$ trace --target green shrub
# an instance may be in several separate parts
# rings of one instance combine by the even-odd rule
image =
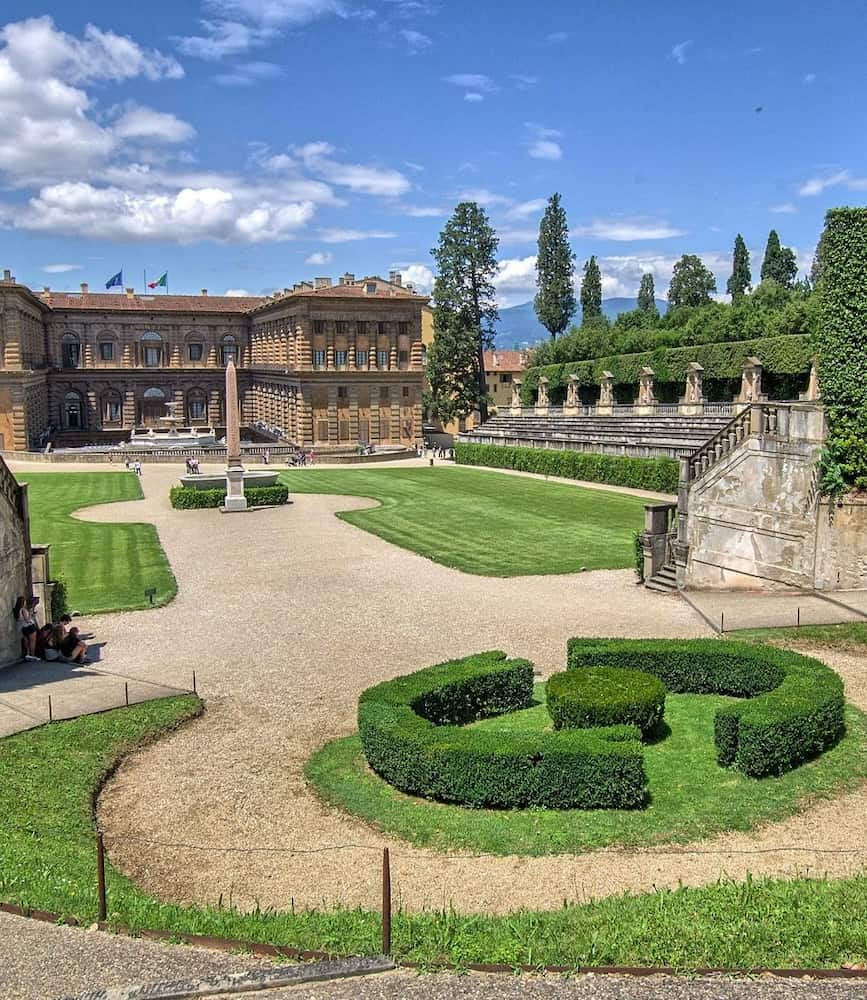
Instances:
[[[186,509],[217,508],[223,506],[226,494],[224,489],[201,490],[190,487],[172,487],[170,491],[170,501],[173,508]],[[249,506],[255,507],[287,504],[289,497],[288,486],[277,484],[272,486],[250,487],[243,491]]]
[[[51,597],[51,609],[45,609],[46,615],[50,614],[50,621],[57,623],[62,616],[69,613],[68,593],[65,581],[62,577],[58,576],[54,582],[54,588]]]
[[[635,535],[634,541],[635,551],[635,570],[639,584],[645,582],[644,567],[644,551],[643,532],[638,531]]]
[[[498,650],[440,664],[372,687],[361,694],[358,711],[359,733],[367,761],[376,772],[403,792],[474,807],[629,808],[642,805],[646,797],[646,781],[637,728],[629,726],[535,734],[463,729],[459,724],[528,707],[532,701],[533,665],[526,660],[509,660]]]
[[[455,446],[455,461],[459,464],[512,469],[590,482],[597,482],[631,488],[671,494],[677,494],[680,467],[676,460],[668,458],[638,458],[582,452],[566,449],[560,450],[457,442]]]
[[[844,732],[842,682],[836,673],[819,661],[791,651],[730,641],[708,640],[641,640],[572,638],[567,645],[567,670],[612,666],[645,671],[659,678],[670,692],[726,694],[747,699],[718,710],[715,721],[715,741],[718,760],[722,766],[734,765],[744,773],[756,777],[788,771],[835,744]]]
[[[622,724],[636,726],[644,735],[656,728],[663,718],[666,687],[657,677],[643,671],[611,667],[596,667],[555,673],[546,684],[546,704],[555,729],[601,727]]]

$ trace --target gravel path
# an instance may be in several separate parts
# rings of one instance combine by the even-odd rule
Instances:
[[[751,835],[730,834],[700,846],[719,853],[663,855],[640,850],[606,857],[604,853],[544,858],[435,856],[382,836],[352,818],[322,804],[305,785],[302,768],[310,752],[328,739],[354,731],[357,694],[371,683],[455,656],[496,646],[533,660],[544,675],[564,666],[566,640],[570,635],[695,636],[709,633],[685,602],[637,589],[630,571],[605,571],[556,577],[481,578],[446,569],[334,518],[336,510],[370,505],[368,500],[297,494],[293,506],[228,517],[216,511],[172,512],[166,495],[177,471],[165,466],[144,466],[145,501],[92,508],[82,516],[102,520],[147,520],[155,523],[179,583],[178,598],[165,609],[90,618],[86,625],[107,641],[107,664],[130,675],[183,685],[195,669],[208,709],[201,719],[127,761],[101,796],[100,817],[113,863],[154,894],[172,900],[214,903],[220,896],[240,906],[378,905],[379,848],[390,845],[396,898],[406,908],[441,907],[453,900],[462,911],[504,912],[519,907],[545,908],[615,893],[715,881],[721,874],[847,874],[862,868],[867,854],[742,853],[782,845],[861,847],[867,791],[859,791]],[[230,846],[277,845],[308,850],[343,844],[373,847],[299,855],[213,853],[142,844],[135,836],[165,843]],[[867,666],[863,657],[846,654],[828,660],[843,674],[851,700],[867,708]]]

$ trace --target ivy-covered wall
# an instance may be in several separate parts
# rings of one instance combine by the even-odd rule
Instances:
[[[726,342],[675,348],[662,348],[648,352],[531,368],[524,373],[521,401],[530,406],[535,399],[538,381],[544,374],[549,380],[549,394],[553,404],[563,402],[570,373],[578,375],[580,386],[598,386],[603,371],[610,371],[614,375],[615,393],[619,401],[632,402],[636,396],[641,367],[648,366],[655,371],[656,396],[663,401],[675,402],[683,392],[688,363],[696,361],[704,367],[705,396],[712,400],[730,400],[740,383],[743,362],[749,356],[756,355],[762,360],[769,384],[780,386],[791,399],[793,390],[805,388],[815,345],[810,337],[797,335],[741,341]]]

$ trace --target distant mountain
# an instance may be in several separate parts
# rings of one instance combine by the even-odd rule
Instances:
[[[496,335],[496,347],[503,350],[532,346],[540,341],[549,339],[550,334],[538,321],[536,317],[533,302],[531,301],[515,306],[501,309]],[[637,309],[637,298],[614,297],[603,301],[603,312],[612,322],[620,313]],[[663,300],[657,299],[656,303],[660,313],[664,315],[668,304]]]

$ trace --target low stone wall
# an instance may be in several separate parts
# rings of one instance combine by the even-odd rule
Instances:
[[[28,530],[21,504],[21,491],[5,464],[0,460],[0,641],[0,666],[20,658],[20,636],[11,612],[18,595],[30,596],[29,564],[30,560]]]
[[[459,435],[457,441],[461,443],[576,451],[598,454],[622,456],[636,458],[679,458],[684,452],[684,446],[680,444],[651,444],[614,442],[588,437],[583,440],[568,440],[553,438],[518,437],[514,436],[486,435],[483,430],[473,430],[472,435]]]
[[[867,496],[855,494],[836,501],[824,500],[818,504],[816,527],[815,587],[820,590],[833,589],[867,589]]]

